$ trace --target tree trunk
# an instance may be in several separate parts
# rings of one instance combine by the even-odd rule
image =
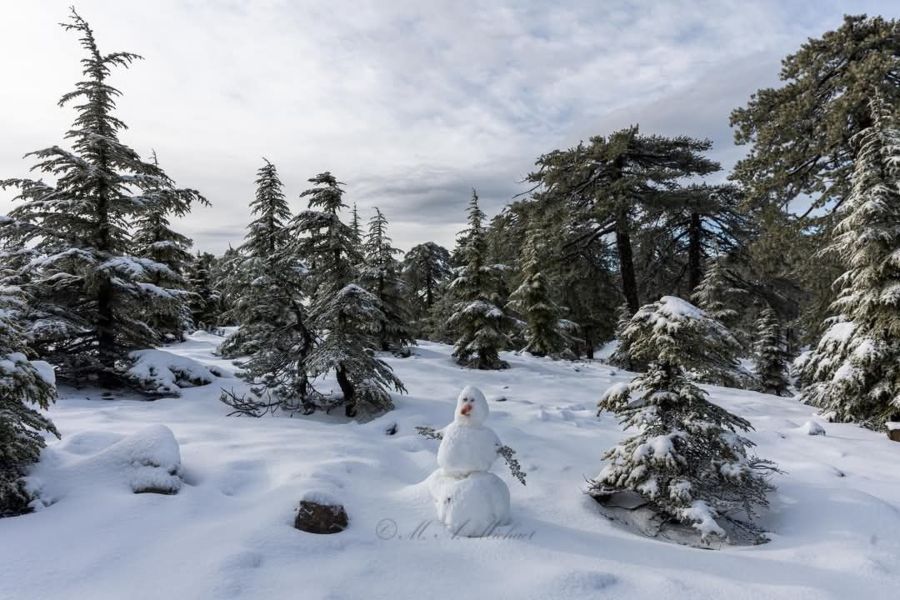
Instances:
[[[347,417],[353,417],[357,415],[356,396],[355,391],[351,383],[347,377],[344,367],[341,364],[336,370],[336,378],[343,394],[345,406],[345,413]]]
[[[689,292],[692,292],[700,284],[702,277],[702,252],[701,243],[702,227],[700,213],[691,213],[690,218],[689,232],[688,265],[688,282]]]
[[[616,242],[622,286],[622,290],[626,300],[630,314],[635,314],[640,307],[633,258],[627,215],[622,211],[617,217],[615,227]]]
[[[112,373],[114,369],[116,360],[115,337],[115,322],[113,309],[114,293],[113,285],[108,275],[101,275],[102,279],[97,289],[97,323],[96,321],[98,359],[103,368],[100,385],[106,387],[113,383]],[[111,251],[108,188],[102,180],[97,189],[97,215],[96,242],[97,250],[103,254],[107,254]],[[107,161],[102,151],[98,159],[99,169],[107,169]]]
[[[594,345],[592,333],[590,328],[584,328],[585,354],[587,359],[592,360],[594,357]]]

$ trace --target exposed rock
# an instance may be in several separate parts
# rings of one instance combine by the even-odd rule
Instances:
[[[308,498],[300,501],[295,519],[294,526],[299,530],[317,534],[330,534],[342,532],[348,525],[348,516],[343,506],[324,497]]]

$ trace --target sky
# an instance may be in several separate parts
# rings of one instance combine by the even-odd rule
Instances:
[[[451,247],[474,187],[491,216],[527,187],[522,181],[541,154],[637,123],[644,132],[713,139],[712,157],[728,169],[745,150],[734,145],[727,117],[759,88],[777,85],[781,59],[809,38],[840,26],[843,13],[899,16],[896,0],[538,1],[368,1],[106,0],[0,0],[0,51],[3,79],[0,91],[0,178],[26,176],[32,162],[22,157],[29,151],[61,143],[74,114],[70,108],[59,108],[56,101],[79,80],[81,51],[75,35],[59,27],[72,3],[94,29],[102,52],[132,51],[146,59],[113,74],[111,82],[123,92],[116,113],[130,126],[121,138],[143,155],[155,149],[161,164],[179,185],[200,190],[212,203],[177,221],[178,228],[195,240],[195,248],[219,253],[243,240],[256,171],[266,158],[278,166],[292,210],[304,208],[298,196],[313,175],[328,169],[346,184],[346,199],[367,219],[377,205],[389,219],[395,244],[404,250],[429,239]],[[0,190],[0,215],[11,209],[13,192]]]

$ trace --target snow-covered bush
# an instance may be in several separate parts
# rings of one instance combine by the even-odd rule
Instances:
[[[192,359],[161,350],[147,349],[129,353],[132,363],[126,372],[127,378],[142,390],[152,394],[179,396],[181,388],[194,387],[209,384],[222,375],[221,371]]]
[[[726,519],[752,531],[755,527],[738,519],[753,519],[756,507],[768,505],[766,495],[772,488],[766,477],[776,468],[771,462],[757,458],[750,453],[753,443],[740,434],[752,428],[749,422],[709,402],[704,391],[690,381],[685,371],[703,364],[721,368],[715,337],[707,343],[702,334],[711,331],[721,339],[720,325],[689,304],[676,298],[664,297],[660,301],[642,308],[632,320],[629,333],[632,352],[642,359],[651,359],[648,370],[628,384],[613,385],[604,395],[597,406],[617,415],[625,428],[636,428],[638,432],[604,454],[606,465],[590,485],[589,492],[598,499],[622,490],[639,494],[664,516],[694,526],[704,538],[726,535],[719,521]]]

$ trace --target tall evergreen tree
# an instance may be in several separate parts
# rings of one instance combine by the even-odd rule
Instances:
[[[176,297],[176,301],[160,307],[162,311],[155,314],[151,311],[146,319],[168,340],[183,340],[183,332],[193,327],[187,289],[186,272],[193,259],[189,250],[193,241],[172,229],[169,220],[169,216],[181,217],[190,212],[192,202],[197,201],[208,205],[207,200],[194,190],[175,188],[171,181],[162,178],[157,182],[151,183],[144,192],[146,210],[135,219],[136,230],[133,240],[134,248],[138,256],[150,259],[168,268],[155,272],[149,280],[153,285],[166,288]],[[154,165],[159,166],[154,152],[151,158]]]
[[[26,512],[31,499],[21,479],[29,466],[38,460],[45,443],[42,433],[59,434],[50,420],[36,409],[46,409],[56,396],[53,371],[47,363],[29,360],[20,317],[26,305],[26,298],[16,282],[17,276],[4,268],[0,273],[0,518]],[[0,264],[13,260],[8,254],[0,255]]]
[[[123,383],[120,364],[132,349],[145,348],[160,340],[158,333],[146,318],[146,306],[177,306],[180,293],[151,283],[155,277],[170,273],[167,266],[149,258],[130,255],[133,244],[128,231],[134,220],[148,214],[147,197],[157,195],[159,189],[173,189],[161,167],[142,160],[137,153],[119,140],[118,134],[126,125],[113,114],[118,91],[107,82],[113,67],[127,67],[139,56],[125,52],[101,54],[90,27],[74,10],[65,29],[77,32],[87,56],[82,61],[84,79],[60,100],[61,106],[74,102],[77,115],[73,126],[64,136],[73,144],[70,151],[57,145],[30,153],[38,160],[33,169],[53,177],[53,185],[40,180],[12,179],[0,182],[0,187],[18,187],[17,199],[23,203],[13,210],[3,233],[15,243],[34,248],[39,257],[27,265],[35,318],[28,333],[39,353],[58,365],[61,377],[81,383],[92,379],[105,386]],[[185,191],[183,198],[190,201],[200,199],[195,192]]]
[[[782,62],[780,77],[784,83],[783,87],[759,89],[751,98],[746,107],[734,110],[731,117],[737,144],[751,144],[750,153],[735,166],[734,178],[743,184],[752,200],[760,202],[776,201],[785,206],[800,196],[809,196],[813,201],[807,214],[826,207],[836,208],[849,196],[852,170],[858,150],[851,141],[858,133],[872,125],[874,118],[870,111],[869,100],[875,92],[895,113],[900,103],[900,20],[848,15],[839,29],[806,41],[797,52],[786,57]]]
[[[855,136],[874,123],[868,100],[877,93],[896,117],[900,101],[900,20],[849,14],[839,28],[807,41],[796,52],[784,58],[780,75],[783,86],[757,90],[743,108],[736,109],[731,116],[736,143],[750,145],[748,154],[736,164],[732,178],[741,183],[749,203],[783,210],[795,230],[792,245],[775,247],[769,260],[782,261],[786,252],[791,255],[792,278],[804,287],[802,298],[804,337],[815,342],[838,291],[831,285],[842,266],[815,251],[832,243],[833,228],[840,216],[839,209],[850,196],[852,175],[858,151]],[[793,215],[798,200],[809,208],[800,215]],[[801,245],[813,249],[804,252]]]
[[[288,242],[288,220],[290,213],[282,189],[282,184],[274,165],[267,161],[258,171],[256,199],[250,204],[256,219],[251,222],[244,244],[240,248],[240,258],[227,285],[235,303],[230,315],[242,325],[237,333],[222,344],[225,352],[249,356],[240,363],[239,375],[251,385],[251,397],[237,398],[230,392],[223,393],[222,401],[236,408],[250,407],[252,413],[264,406],[309,412],[314,410],[315,394],[310,385],[307,361],[315,342],[303,288],[307,278],[307,267]]]
[[[527,323],[525,350],[537,356],[558,356],[567,349],[570,344],[569,336],[562,325],[563,311],[553,298],[551,286],[544,273],[549,256],[548,244],[542,229],[535,227],[529,230],[520,261],[520,270],[522,274],[522,281],[518,288],[511,294],[508,306],[521,315]]]
[[[499,304],[501,300],[497,292],[500,270],[497,265],[487,264],[487,243],[483,223],[485,216],[479,207],[477,194],[474,190],[468,209],[468,227],[460,236],[466,246],[460,251],[464,264],[457,269],[456,275],[449,288],[453,304],[453,313],[448,320],[448,324],[455,333],[456,339],[453,355],[460,364],[479,369],[500,369],[508,366],[499,357],[499,350],[505,346],[508,340],[506,330],[509,319]]]
[[[726,535],[722,521],[734,522],[735,517],[753,517],[756,507],[768,505],[766,495],[772,488],[765,476],[776,468],[771,462],[759,459],[749,453],[754,444],[740,434],[752,429],[749,422],[708,401],[705,392],[687,379],[688,370],[713,371],[725,366],[715,349],[716,341],[730,337],[721,325],[690,304],[674,297],[665,297],[643,307],[632,317],[625,334],[632,339],[632,353],[636,359],[650,364],[649,370],[626,385],[612,386],[599,401],[599,409],[615,412],[625,428],[635,428],[638,432],[604,454],[607,464],[590,486],[589,493],[601,500],[616,492],[627,491],[639,494],[664,516],[694,526],[704,538]],[[742,527],[756,531],[752,524],[743,523]]]
[[[288,303],[282,293],[284,289],[279,277],[282,272],[282,253],[288,242],[287,224],[291,215],[275,165],[264,158],[265,163],[257,172],[255,199],[249,204],[254,218],[249,225],[244,242],[239,248],[229,269],[229,279],[224,283],[226,295],[230,297],[233,305],[227,317],[241,325],[239,331],[230,337],[222,344],[220,351],[226,358],[253,354],[262,346],[272,329],[279,327],[284,308]]]
[[[378,337],[381,350],[408,354],[408,347],[415,342],[409,324],[410,316],[399,262],[395,257],[402,252],[393,246],[387,232],[388,221],[377,206],[370,221],[364,247],[365,256],[362,280],[366,288],[379,299],[384,320],[380,322]]]
[[[187,282],[190,294],[188,302],[192,321],[195,327],[207,331],[213,330],[219,323],[221,312],[221,295],[215,286],[214,273],[216,259],[214,255],[208,252],[199,252],[193,257],[187,272]]]
[[[757,323],[756,339],[754,346],[754,369],[757,379],[759,390],[765,393],[781,396],[789,395],[789,383],[787,375],[789,355],[787,349],[787,344],[776,312],[770,307],[766,307],[761,313]]]
[[[645,212],[673,199],[672,193],[678,191],[681,182],[687,178],[706,175],[721,169],[718,164],[701,155],[711,147],[711,142],[682,136],[673,138],[640,135],[637,126],[613,133],[609,137],[595,136],[589,142],[564,151],[555,151],[538,158],[538,170],[529,175],[529,180],[541,187],[541,196],[545,202],[564,202],[582,219],[591,224],[591,230],[574,243],[588,245],[613,233],[622,292],[631,313],[636,312],[641,305],[632,239],[637,225]]]
[[[408,303],[411,309],[415,333],[429,339],[434,339],[438,323],[433,322],[430,318],[432,309],[441,297],[452,273],[450,262],[450,252],[445,248],[433,242],[426,242],[415,246],[406,253],[402,262],[402,271],[409,299]]]
[[[857,421],[874,428],[883,428],[885,420],[900,417],[900,185],[900,132],[894,104],[875,93],[870,103],[871,125],[854,138],[857,155],[850,194],[839,211],[840,218],[831,251],[841,259],[847,270],[837,281],[839,295],[832,308],[836,314],[831,325],[804,366],[801,378],[807,385],[802,391],[802,399],[830,413],[837,421]]]
[[[328,171],[308,180],[315,185],[300,195],[309,199],[309,209],[298,214],[292,223],[296,254],[304,259],[311,269],[309,284],[312,294],[310,310],[311,322],[322,337],[310,352],[307,362],[311,376],[321,376],[333,372],[342,393],[340,400],[348,417],[356,416],[361,408],[368,413],[382,412],[392,407],[389,389],[404,393],[405,388],[386,363],[376,356],[382,324],[387,318],[378,297],[367,291],[357,283],[359,274],[356,266],[363,262],[353,229],[341,221],[339,214],[345,206],[340,182]]]

